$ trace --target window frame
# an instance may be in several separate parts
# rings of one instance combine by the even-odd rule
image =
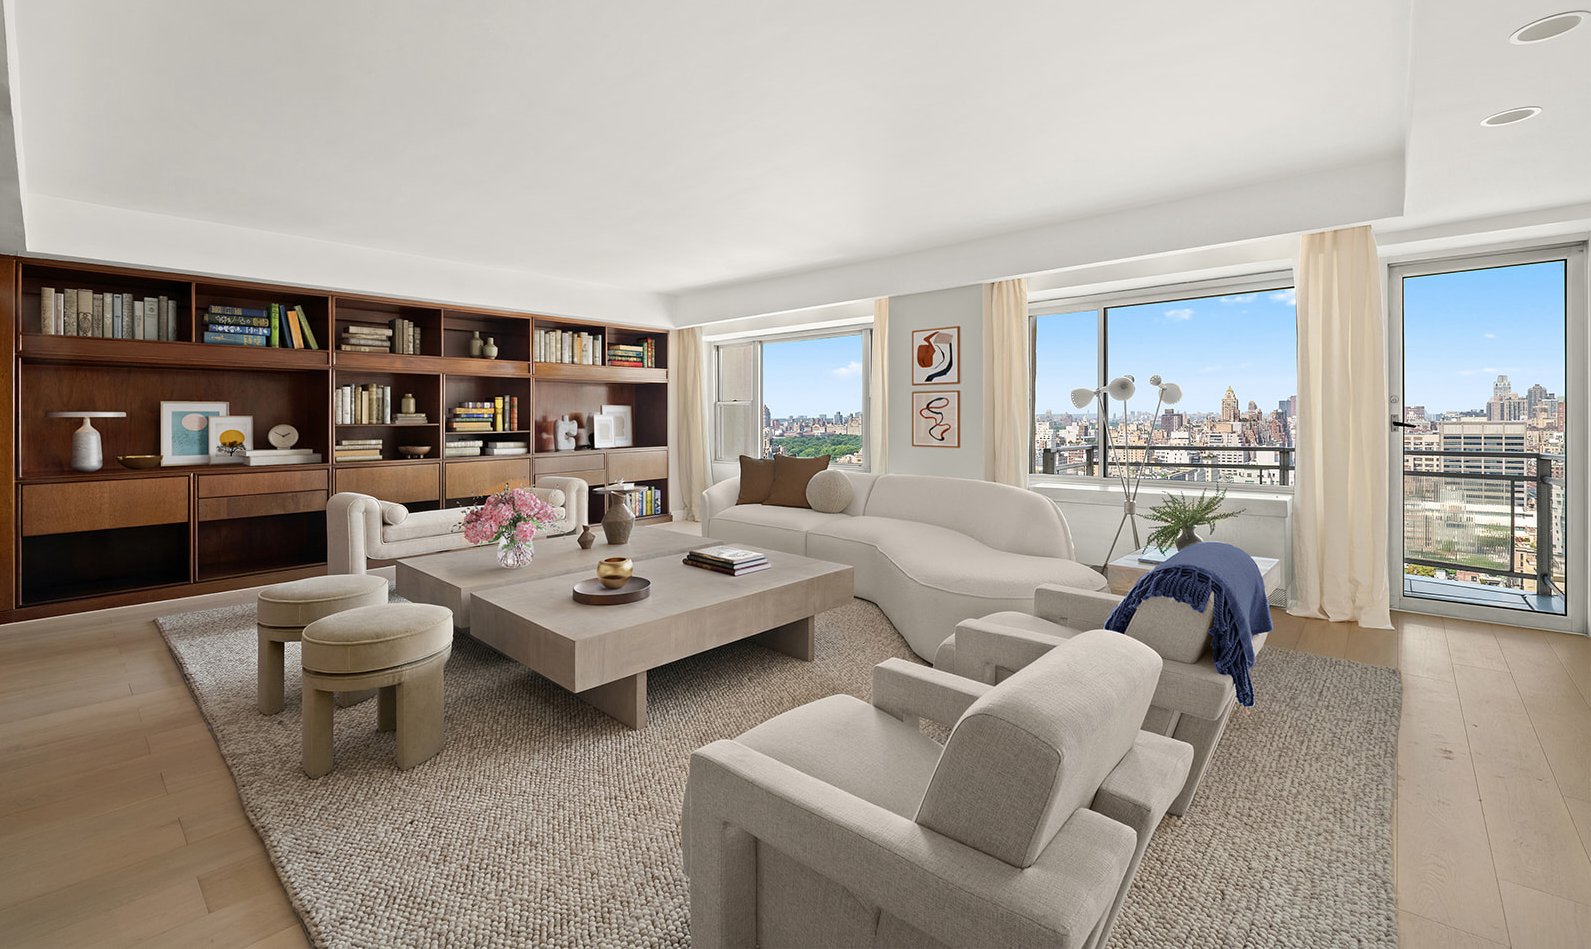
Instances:
[[[714,464],[738,464],[738,456],[724,458],[719,438],[718,407],[726,403],[719,398],[719,378],[722,350],[731,347],[750,345],[754,347],[753,375],[755,394],[751,403],[758,433],[757,442],[760,454],[763,407],[763,348],[765,344],[860,336],[862,344],[862,363],[867,371],[862,381],[862,463],[858,465],[831,462],[831,466],[850,470],[871,471],[872,446],[871,413],[871,384],[873,360],[873,327],[870,322],[792,332],[734,336],[711,340],[712,352],[712,389],[713,395],[712,460]]]
[[[1038,321],[1041,317],[1094,310],[1096,318],[1096,387],[1105,385],[1109,352],[1108,309],[1150,304],[1171,303],[1192,299],[1296,289],[1296,275],[1290,270],[1268,270],[1256,273],[1227,277],[1185,281],[1073,296],[1053,294],[1029,302],[1029,353],[1036,354]],[[1027,433],[1030,485],[1063,486],[1106,486],[1119,484],[1119,478],[1078,474],[1044,474],[1035,456],[1037,358],[1029,358],[1029,402]],[[1240,496],[1245,494],[1292,495],[1293,485],[1228,482],[1179,482],[1143,475],[1143,485],[1153,493],[1178,487],[1218,485],[1230,495]],[[1105,457],[1105,425],[1099,425],[1094,439],[1100,458]],[[1295,309],[1295,381],[1297,326]]]

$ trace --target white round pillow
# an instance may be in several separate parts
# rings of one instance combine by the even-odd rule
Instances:
[[[842,472],[832,469],[826,469],[816,474],[809,480],[806,490],[806,496],[809,506],[813,509],[823,513],[840,513],[849,505],[853,497],[853,488],[849,480]]]

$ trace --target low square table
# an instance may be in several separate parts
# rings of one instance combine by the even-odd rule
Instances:
[[[717,542],[659,527],[636,527],[627,544],[614,546],[600,539],[588,550],[581,550],[574,535],[535,539],[533,561],[519,569],[504,569],[498,564],[495,545],[485,545],[401,560],[396,565],[397,593],[412,601],[447,606],[453,611],[455,626],[467,630],[471,624],[471,595],[477,591],[549,577],[574,575],[595,577],[597,563],[607,557],[628,557],[635,561],[678,552],[680,556],[692,549]]]
[[[736,577],[683,564],[681,553],[634,562],[634,576],[649,579],[651,594],[646,599],[618,605],[588,605],[574,601],[571,588],[585,576],[565,575],[479,590],[471,597],[472,636],[548,678],[605,713],[638,730],[646,725],[646,682],[648,670],[738,640],[755,637],[758,643],[810,662],[814,656],[815,614],[849,603],[853,595],[853,567],[770,550],[770,569]],[[693,538],[692,547],[715,543],[710,539]]]
[[[1147,547],[1129,553],[1109,563],[1105,570],[1110,592],[1124,597],[1130,591],[1139,579],[1155,567],[1159,563],[1143,563],[1138,559]],[[1251,556],[1262,575],[1266,595],[1273,593],[1279,586],[1281,578],[1280,559]]]

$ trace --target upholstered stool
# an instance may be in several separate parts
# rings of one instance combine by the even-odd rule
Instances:
[[[450,608],[429,604],[401,603],[360,607],[317,620],[302,630],[303,728],[302,764],[308,776],[319,777],[333,768],[332,739],[333,693],[379,688],[377,718],[380,731],[396,731],[398,768],[407,770],[440,752],[443,744],[443,668],[452,648],[453,618]]]
[[[284,643],[300,641],[303,628],[316,620],[353,608],[383,604],[388,601],[388,583],[380,577],[364,575],[335,575],[309,578],[271,586],[260,592],[257,598],[257,706],[262,714],[270,715],[282,712],[284,701]]]

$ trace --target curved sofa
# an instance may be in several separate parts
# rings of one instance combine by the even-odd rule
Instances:
[[[737,505],[739,477],[724,480],[702,492],[702,535],[750,547],[782,551],[853,566],[856,596],[877,603],[919,657],[931,662],[939,646],[954,633],[959,621],[1002,610],[1032,612],[1035,588],[1048,582],[1098,592],[1108,588],[1103,576],[1076,561],[1067,524],[1058,507],[1039,494],[1004,484],[944,477],[863,473],[841,470],[853,486],[853,499],[842,512],[829,514],[810,509],[756,504]]]

